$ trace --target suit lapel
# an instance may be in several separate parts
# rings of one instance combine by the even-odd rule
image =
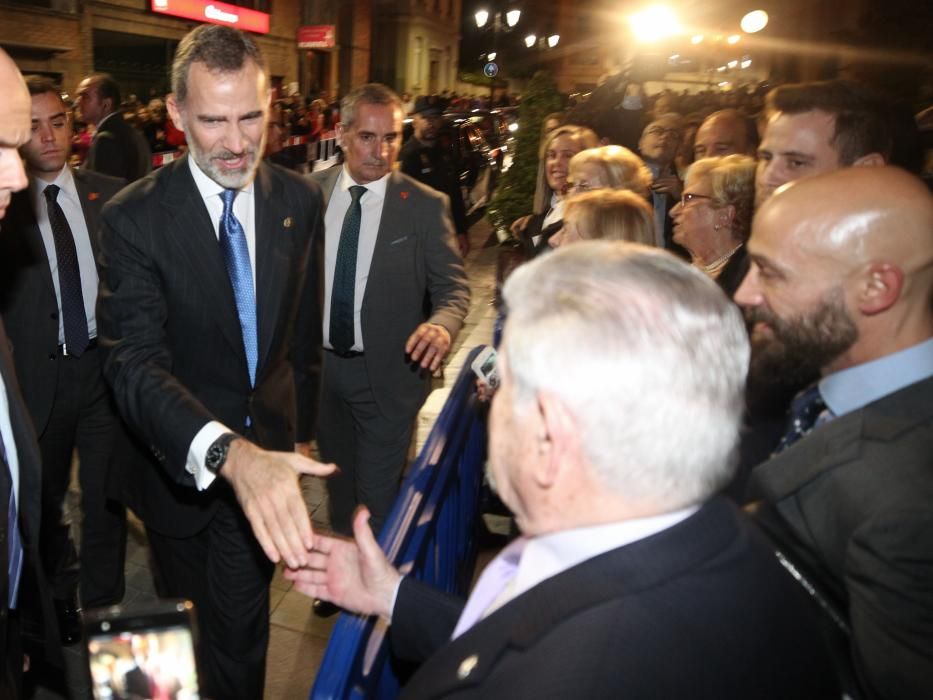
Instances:
[[[101,206],[100,193],[94,189],[89,177],[84,171],[72,169],[72,172],[86,224],[95,259],[97,258],[99,251],[99,230]]]
[[[389,176],[385,193],[385,198],[377,234],[369,275],[364,293],[363,308],[364,313],[368,306],[367,301],[370,294],[383,294],[386,288],[380,281],[381,272],[387,259],[388,248],[402,227],[398,223],[405,220],[401,194],[403,187],[398,171],[393,171]],[[411,227],[407,225],[404,230],[409,231]]]
[[[864,440],[889,441],[920,422],[930,420],[933,415],[933,402],[928,401],[933,389],[933,378],[928,378],[883,398],[861,409],[843,416],[821,426],[792,446],[756,468],[752,471],[752,490],[754,495],[763,497],[772,502],[781,500],[801,489],[804,485],[830,470],[859,458]]]
[[[592,607],[628,596],[636,596],[697,568],[733,544],[740,531],[734,506],[717,497],[684,521],[655,535],[597,556],[543,582],[507,604],[437,652],[420,670],[405,689],[405,697],[440,697],[482,684],[496,668],[502,656],[510,650],[521,652],[532,647],[563,622]]]
[[[265,164],[260,164],[254,183],[256,258],[256,297],[258,321],[259,356],[257,378],[272,347],[288,276],[289,256],[288,236],[292,235],[295,218],[283,196],[279,181]]]
[[[208,212],[191,173],[186,157],[164,167],[173,168],[162,203],[177,225],[168,228],[164,235],[172,239],[183,253],[182,257],[193,269],[197,280],[201,281],[201,289],[207,298],[207,304],[212,310],[223,335],[232,348],[243,358],[244,370],[246,365],[242,336],[232,288],[224,260]]]

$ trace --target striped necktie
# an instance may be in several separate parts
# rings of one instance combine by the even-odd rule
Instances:
[[[258,343],[257,314],[252,272],[245,232],[233,211],[233,202],[239,190],[225,189],[221,195],[224,206],[219,228],[219,240],[234,294],[249,372],[251,386],[255,386],[258,357]]]

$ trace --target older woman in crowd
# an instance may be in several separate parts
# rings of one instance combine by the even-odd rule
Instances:
[[[749,236],[753,211],[755,162],[747,156],[732,155],[724,157],[706,158],[696,161],[688,170],[681,201],[673,207],[670,213],[674,223],[673,240],[689,252],[695,265],[716,281],[731,298],[746,274],[749,263],[745,249],[745,244]]]
[[[521,240],[528,259],[547,249],[547,239],[560,228],[563,215],[564,191],[567,182],[570,159],[581,151],[599,145],[598,137],[591,129],[566,124],[550,132],[542,140],[539,152],[538,180],[534,199],[533,214],[519,219],[511,227],[512,234]]]
[[[621,240],[651,245],[655,243],[653,216],[652,208],[643,197],[631,191],[623,190],[602,189],[573,196],[566,202],[562,229],[549,240],[549,245],[555,248],[583,240],[602,239]]]
[[[623,189],[630,190],[644,197],[648,196],[652,180],[651,172],[639,156],[627,148],[615,144],[581,151],[570,159],[567,194],[578,194],[601,188]]]

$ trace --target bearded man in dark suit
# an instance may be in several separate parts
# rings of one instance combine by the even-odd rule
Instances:
[[[891,699],[933,697],[933,353],[933,200],[922,181],[895,167],[846,167],[788,184],[767,199],[756,215],[748,248],[753,266],[734,299],[745,308],[753,333],[752,373],[817,375],[820,379],[798,395],[791,406],[791,421],[775,455],[751,471],[752,497],[762,500],[756,516],[784,552],[821,589],[848,634],[846,654],[862,697]]]
[[[262,695],[268,634],[268,586],[277,560],[300,566],[313,544],[310,520],[299,486],[298,473],[328,474],[331,470],[296,452],[311,439],[316,405],[321,326],[317,247],[323,234],[320,190],[298,175],[261,161],[271,94],[262,56],[252,38],[229,27],[203,24],[184,37],[175,55],[168,109],[174,123],[185,129],[190,154],[125,189],[105,208],[102,234],[100,324],[106,371],[121,413],[147,454],[124,460],[123,496],[145,522],[165,594],[194,600],[202,633],[199,651],[204,695],[219,698],[258,698]]]

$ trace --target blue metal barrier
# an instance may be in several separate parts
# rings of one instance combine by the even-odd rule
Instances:
[[[471,363],[484,346],[479,346],[471,352],[425,444],[412,467],[378,540],[388,558],[400,571],[449,592],[466,594],[476,561],[476,534],[486,450],[486,423],[476,398]],[[390,661],[385,622],[378,618],[341,614],[333,630],[310,696],[311,700],[378,699],[389,700],[398,694],[399,680]]]

